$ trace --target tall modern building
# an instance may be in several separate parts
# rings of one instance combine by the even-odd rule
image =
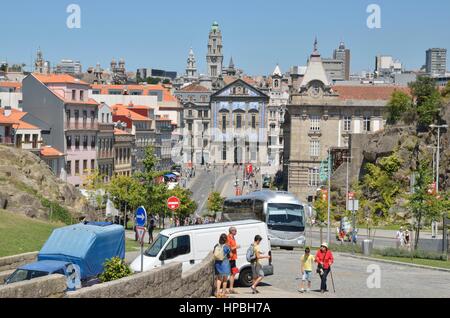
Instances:
[[[67,60],[69,59],[64,59],[58,64],[57,64],[55,72],[57,73],[68,74],[73,75],[82,73],[82,66],[80,62],[81,61]]]
[[[207,62],[208,76],[214,80],[218,78],[222,74],[223,62],[223,58],[224,60],[222,49],[222,35],[217,22],[214,22],[212,26],[209,34],[208,47],[208,53],[206,57]]]
[[[339,46],[335,51],[334,49],[333,58],[335,60],[339,60],[343,61],[343,73],[345,81],[350,79],[350,64],[351,54],[350,49],[346,49],[344,42],[341,42]]]
[[[432,48],[426,51],[426,72],[431,75],[443,75],[447,72],[446,71],[447,49],[439,48]]]

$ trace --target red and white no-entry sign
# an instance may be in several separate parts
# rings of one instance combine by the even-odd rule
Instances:
[[[180,200],[176,197],[170,197],[167,202],[169,210],[177,210],[180,206]]]

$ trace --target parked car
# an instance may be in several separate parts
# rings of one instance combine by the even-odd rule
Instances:
[[[172,228],[161,231],[151,246],[145,251],[143,259],[143,271],[148,271],[169,263],[178,262],[182,263],[183,272],[189,269],[193,266],[202,262],[207,255],[212,251],[222,233],[228,233],[229,228],[232,226],[236,227],[238,232],[237,242],[241,247],[238,251],[237,267],[240,271],[238,278],[241,285],[248,287],[252,285],[252,275],[251,264],[247,261],[246,256],[247,249],[253,243],[255,235],[260,235],[263,239],[260,244],[261,252],[265,254],[271,255],[271,247],[266,223],[254,220],[207,224]],[[262,259],[261,262],[265,275],[273,275],[272,259]],[[131,263],[131,269],[136,272],[141,272],[141,257],[139,256]]]
[[[125,232],[123,227],[109,223],[82,223],[57,229],[54,230],[38,254],[38,261],[33,263],[27,264],[20,267],[6,279],[5,283],[9,284],[53,274],[60,274],[66,276],[68,289],[73,290],[89,284],[94,280],[102,273],[104,269],[103,265],[108,258],[119,257],[124,260],[125,254]]]

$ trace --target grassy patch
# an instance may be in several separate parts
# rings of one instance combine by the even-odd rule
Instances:
[[[126,252],[131,252],[140,251],[140,243],[137,241],[132,240],[134,239],[126,239]],[[144,250],[146,250],[149,246],[148,244],[144,243]]]
[[[441,268],[450,269],[450,262],[448,261],[437,260],[423,259],[419,259],[415,258],[411,260],[410,258],[400,257],[373,255],[372,257],[380,259],[396,261],[406,263],[436,267]]]
[[[73,224],[73,219],[71,215],[68,210],[64,208],[56,202],[52,201],[49,200],[45,198],[41,198],[41,204],[45,207],[49,209],[49,215],[50,221],[57,221],[62,222],[68,225]]]
[[[62,224],[56,223],[50,223],[33,219],[2,210],[0,210],[0,257],[8,256],[40,250],[54,229],[62,226]]]

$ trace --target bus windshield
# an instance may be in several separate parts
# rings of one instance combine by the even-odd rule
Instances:
[[[269,229],[277,231],[298,232],[304,231],[304,211],[303,206],[294,204],[272,203],[268,205],[268,219],[267,223]]]
[[[168,239],[168,237],[163,235],[158,235],[158,236],[152,245],[145,251],[144,255],[151,257],[156,257],[167,241]]]

